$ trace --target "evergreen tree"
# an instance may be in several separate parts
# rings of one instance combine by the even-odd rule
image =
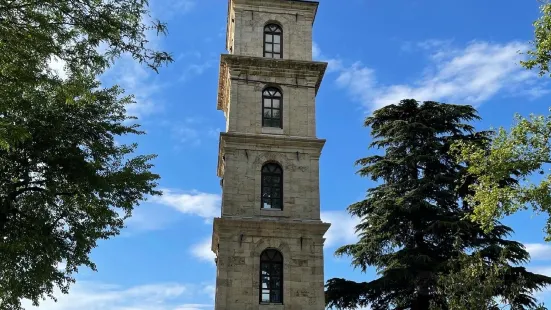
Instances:
[[[531,293],[551,283],[551,278],[531,273],[518,265],[528,261],[529,256],[522,244],[506,239],[513,230],[497,221],[488,233],[466,217],[472,212],[472,206],[462,199],[469,193],[469,185],[477,181],[467,175],[465,166],[456,161],[450,151],[450,145],[462,141],[484,145],[489,143],[489,132],[476,132],[469,122],[479,118],[475,109],[469,106],[442,104],[435,102],[420,103],[414,100],[403,100],[398,104],[382,108],[366,119],[365,125],[371,127],[374,140],[370,148],[384,149],[384,155],[375,155],[358,160],[357,164],[362,166],[358,174],[383,183],[368,190],[366,199],[350,206],[348,212],[362,219],[357,228],[360,238],[358,243],[345,246],[337,250],[337,255],[350,255],[353,259],[353,265],[365,272],[370,265],[377,269],[379,278],[369,282],[359,283],[342,279],[330,279],[326,286],[327,305],[341,309],[355,309],[359,306],[370,306],[373,310],[394,309],[461,309],[452,306],[453,296],[450,292],[450,279],[461,279],[460,274],[475,262],[498,271],[491,274],[496,281],[489,281],[488,274],[479,273],[481,278],[468,289],[483,293],[471,298],[472,306],[466,305],[462,309],[477,309],[483,301],[487,303],[481,309],[494,309],[496,298],[516,309],[528,309],[536,307],[536,302]],[[455,293],[466,284],[459,281],[452,285]],[[514,178],[502,181],[504,186],[515,182]],[[482,290],[480,285],[488,286]]]

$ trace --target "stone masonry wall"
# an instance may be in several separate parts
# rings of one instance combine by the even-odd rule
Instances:
[[[296,83],[296,80],[291,78],[276,78],[262,77],[264,83],[258,82],[232,81],[229,109],[227,121],[227,126],[228,132],[235,132],[261,134],[265,133],[295,136],[310,137],[316,137],[315,108],[315,88],[284,86],[281,85]],[[283,105],[282,118],[283,128],[262,128],[262,93],[266,86],[275,86],[281,89],[283,96]]]
[[[265,217],[297,218],[319,220],[320,216],[319,179],[319,154],[306,153],[311,151],[302,150],[288,146],[267,151],[265,147],[258,147],[254,145],[244,145],[243,149],[226,152],[224,174],[222,201],[222,216]],[[277,162],[283,169],[283,211],[267,210],[261,210],[261,167],[268,162]]]
[[[305,14],[301,11],[287,10],[289,11],[276,10],[263,7],[258,11],[254,11],[244,6],[236,5],[229,23],[236,23],[232,26],[236,32],[231,36],[229,48],[234,54],[246,56],[263,57],[263,40],[264,26],[269,23],[277,23],[281,25],[283,32],[283,59],[306,60],[312,60],[312,20],[313,16]]]
[[[218,267],[216,302],[217,306],[216,310],[313,310],[324,310],[324,290],[323,241],[319,233],[308,232],[308,225],[294,224],[295,229],[289,229],[288,225],[278,228],[278,223],[270,223],[265,228],[259,227],[236,226],[233,230],[219,233],[219,252],[217,261]],[[260,256],[263,251],[270,248],[279,250],[284,255],[283,292],[283,304],[259,304]]]

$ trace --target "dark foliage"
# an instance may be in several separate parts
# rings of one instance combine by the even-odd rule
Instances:
[[[504,259],[506,263],[499,277],[505,280],[491,288],[491,297],[505,297],[514,309],[528,309],[536,306],[535,300],[531,295],[533,289],[540,289],[551,282],[551,278],[531,273],[516,265],[526,262],[530,258],[522,244],[507,239],[512,230],[496,221],[493,229],[487,233],[478,225],[465,218],[473,209],[461,199],[469,192],[469,185],[476,181],[467,175],[464,167],[456,162],[450,152],[450,146],[456,141],[471,141],[483,145],[488,143],[488,132],[476,132],[469,122],[478,119],[476,111],[473,107],[411,100],[403,100],[397,105],[391,105],[376,111],[373,116],[367,118],[365,125],[371,127],[373,138],[372,148],[384,149],[384,155],[375,155],[358,160],[359,174],[382,183],[368,190],[366,199],[352,205],[348,209],[351,214],[362,219],[357,228],[360,238],[358,243],[344,246],[337,250],[337,255],[348,255],[352,257],[354,266],[363,271],[375,266],[380,276],[371,282],[357,283],[340,279],[330,279],[326,286],[326,305],[342,309],[355,309],[360,306],[369,306],[374,310],[397,309],[425,310],[431,307],[438,309],[449,309],[449,297],[443,293],[441,278],[457,274],[465,266],[459,263],[459,258],[466,253],[480,257],[480,261],[490,267]],[[506,291],[508,286],[520,287],[513,296]],[[505,186],[515,179],[503,180]]]

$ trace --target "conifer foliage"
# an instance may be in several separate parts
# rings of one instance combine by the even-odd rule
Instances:
[[[456,161],[450,151],[450,146],[457,142],[478,143],[483,146],[489,143],[489,132],[477,132],[469,123],[479,118],[474,107],[439,103],[428,101],[422,103],[410,99],[377,110],[364,124],[371,128],[373,139],[371,147],[384,150],[384,154],[370,156],[357,161],[360,175],[381,183],[377,186],[368,190],[366,199],[352,205],[348,209],[351,214],[362,219],[357,229],[360,238],[359,242],[339,248],[336,255],[350,255],[354,266],[365,272],[371,266],[378,270],[378,278],[370,282],[358,283],[341,279],[330,279],[326,286],[327,306],[342,309],[355,309],[369,306],[374,310],[399,309],[424,310],[429,309],[497,309],[496,302],[508,304],[512,309],[533,309],[537,305],[532,293],[551,283],[551,278],[529,272],[520,265],[528,260],[529,256],[522,244],[507,239],[513,230],[497,221],[488,233],[466,217],[474,208],[462,199],[469,193],[469,187],[476,179],[467,175],[465,166]],[[474,283],[461,283],[461,274],[473,266],[496,271],[490,274],[478,273],[482,277]],[[457,296],[464,296],[462,308],[453,307]],[[514,183],[514,178],[502,181],[503,186]],[[469,294],[462,293],[467,288]]]

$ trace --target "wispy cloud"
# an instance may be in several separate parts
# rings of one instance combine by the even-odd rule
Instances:
[[[450,41],[429,40],[415,45],[415,47],[424,53],[427,63],[424,69],[419,73],[417,78],[405,83],[389,84],[380,83],[377,78],[376,71],[360,62],[356,62],[345,67],[339,59],[333,61],[342,65],[335,67],[338,74],[336,81],[338,86],[344,89],[356,100],[369,110],[377,109],[390,104],[398,103],[401,99],[412,98],[419,100],[432,100],[458,104],[465,104],[478,105],[497,96],[518,96],[534,99],[549,93],[535,73],[522,68],[519,63],[523,56],[518,52],[528,49],[528,44],[521,42],[511,42],[502,44],[478,41],[474,41],[463,47],[453,47]],[[313,53],[323,55],[317,46]]]
[[[325,236],[326,239],[325,244],[325,248],[331,248],[337,246],[342,246],[347,244],[354,243],[358,241],[358,237],[355,231],[357,226],[360,222],[357,217],[353,217],[345,211],[330,211],[326,212],[322,212],[321,217],[322,221],[327,222],[332,224]]]
[[[531,260],[551,260],[551,245],[549,244],[535,243],[530,243],[528,244],[524,244],[524,245],[526,249],[529,253],[530,254]]]
[[[183,15],[188,13],[192,11],[196,7],[197,3],[195,0],[156,0],[151,2],[151,9],[155,17],[165,20],[170,20],[174,18],[179,15]]]
[[[407,41],[402,43],[401,47],[402,51],[409,52],[424,51],[429,50],[440,49],[438,50],[449,48],[453,42],[453,40],[431,39],[427,39],[427,40],[416,42]]]
[[[154,71],[137,62],[128,55],[123,55],[102,77],[102,82],[108,85],[112,85],[116,84],[122,87],[125,91],[125,93],[134,95],[135,103],[127,106],[127,114],[132,116],[143,117],[155,113],[161,112],[163,108],[161,102],[156,100],[155,96],[163,87]]]
[[[167,83],[161,83],[158,75],[154,71],[142,64],[140,64],[129,55],[125,54],[115,62],[115,63],[107,72],[102,75],[101,80],[105,85],[118,85],[122,87],[126,93],[134,95],[136,103],[131,105],[127,106],[127,114],[141,118],[154,113],[158,113],[163,111],[164,104],[160,99],[158,95],[163,88],[167,86]],[[195,7],[196,3],[194,0],[158,0],[150,2],[151,17],[160,19],[164,22],[168,21],[179,15],[188,13]],[[159,50],[166,50],[164,46],[165,36],[157,33],[155,29],[150,29],[146,34],[149,48],[153,48]],[[51,66],[58,71],[60,64],[52,60]],[[144,16],[142,23],[149,24],[152,22],[147,16]]]
[[[125,221],[126,227],[122,234],[124,236],[135,236],[141,233],[165,229],[182,219],[180,215],[176,210],[150,202],[145,202],[136,207],[133,212],[131,217]]]
[[[215,256],[211,249],[211,239],[210,237],[205,239],[201,242],[192,246],[191,250],[191,254],[197,258],[202,261],[205,261],[214,264],[214,260]]]
[[[319,46],[316,42],[313,42],[312,49],[312,54],[313,60],[318,61],[323,61],[328,63],[328,67],[327,71],[330,72],[334,72],[339,71],[343,69],[343,64],[342,60],[337,57],[338,58],[334,58],[326,57],[322,52]]]
[[[200,62],[191,63],[185,66],[182,73],[180,77],[180,82],[185,82],[191,80],[196,77],[204,74],[207,70],[212,69],[214,68],[216,61],[212,59],[208,59],[210,60],[198,61]]]
[[[178,142],[177,147],[181,146],[182,144],[194,146],[200,145],[206,139],[210,139],[214,141],[219,136],[220,130],[216,129],[200,118],[195,118],[189,117],[182,120],[183,121],[171,122],[165,122],[161,124],[168,128],[172,134],[172,138]]]
[[[42,310],[71,310],[75,309],[84,310],[95,310],[99,309],[106,310],[188,310],[209,309],[213,308],[212,304],[198,303],[196,302],[203,300],[210,302],[210,297],[204,286],[189,285],[174,283],[151,284],[131,287],[126,287],[101,283],[85,282],[80,281],[73,285],[69,294],[65,295],[58,291],[54,293],[58,301],[57,303],[52,300],[46,300],[41,303],[38,309]],[[25,300],[23,303],[24,309],[28,310],[37,309],[37,308],[32,306],[30,302]]]
[[[197,191],[184,192],[170,189],[163,189],[163,195],[160,197],[155,197],[151,199],[151,201],[157,203],[168,206],[184,214],[198,216],[210,220],[215,217],[220,216],[220,207],[221,199],[220,195],[216,194],[205,193]]]
[[[205,223],[211,223],[213,218],[220,216],[220,207],[221,199],[220,195],[200,192],[195,190],[187,191],[172,189],[162,189],[163,193],[161,197],[157,196],[151,197],[146,201],[137,206],[132,212],[132,216],[125,221],[126,228],[122,232],[122,236],[127,237],[133,237],[146,232],[162,230],[186,219],[186,216],[196,216],[205,219]],[[123,212],[119,210],[122,216]]]

